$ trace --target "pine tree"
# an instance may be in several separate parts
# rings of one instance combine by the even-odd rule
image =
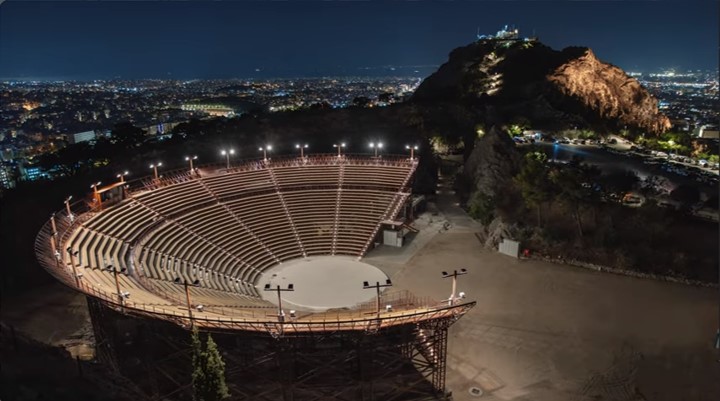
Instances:
[[[197,328],[193,328],[192,335],[193,372],[192,376],[193,394],[193,401],[218,401],[230,396],[225,380],[225,365],[222,359],[216,344],[210,335],[208,334],[206,345],[204,348]]]
[[[210,335],[208,335],[206,347],[206,369],[205,373],[207,388],[206,396],[203,401],[218,401],[223,399],[229,397],[229,392],[225,380],[225,366],[216,344]]]

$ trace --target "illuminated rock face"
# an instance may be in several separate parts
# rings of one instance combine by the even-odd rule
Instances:
[[[642,87],[637,80],[628,76],[618,67],[599,61],[588,48],[571,47],[558,51],[536,42],[515,41],[511,42],[478,41],[472,44],[452,51],[448,61],[420,85],[413,96],[413,101],[420,103],[440,102],[459,102],[479,111],[492,110],[492,114],[486,114],[486,124],[506,123],[519,116],[525,117],[539,126],[533,128],[565,128],[575,126],[591,127],[603,131],[610,131],[626,126],[650,133],[659,133],[669,129],[670,123],[666,116],[659,114],[657,100]]]
[[[563,94],[574,97],[596,113],[603,119],[616,119],[627,125],[632,125],[653,133],[663,132],[671,127],[669,119],[658,112],[658,101],[644,89],[637,80],[626,75],[624,71],[615,66],[599,61],[590,49],[586,49],[584,54],[563,64],[546,77]]]

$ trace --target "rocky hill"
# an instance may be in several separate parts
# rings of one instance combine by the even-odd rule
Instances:
[[[534,41],[513,41],[481,40],[451,52],[449,60],[419,86],[411,100],[419,104],[442,101],[461,103],[482,114],[487,124],[509,123],[518,118],[530,120],[534,128],[561,129],[576,126],[593,128],[600,131],[618,129],[624,126],[644,132],[656,134],[671,128],[667,117],[659,113],[657,101],[633,78],[617,67],[599,60],[589,48],[571,47],[558,51]]]

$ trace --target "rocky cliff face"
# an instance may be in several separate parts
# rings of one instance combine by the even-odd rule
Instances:
[[[503,189],[518,172],[520,164],[520,157],[514,143],[506,132],[493,126],[484,136],[477,140],[472,152],[464,165],[464,173],[467,181],[475,184],[473,188],[488,196],[495,197],[499,196]]]
[[[669,129],[670,123],[667,117],[659,113],[656,100],[633,78],[626,75],[620,68],[598,60],[589,48],[572,47],[557,51],[536,42],[515,41],[511,42],[479,41],[468,46],[456,49],[451,53],[448,61],[422,83],[413,96],[413,101],[420,103],[431,101],[459,102],[484,113],[488,123],[507,123],[519,117],[527,118],[540,128],[566,128],[572,126],[591,127],[602,131],[620,128],[624,126],[656,134]]]

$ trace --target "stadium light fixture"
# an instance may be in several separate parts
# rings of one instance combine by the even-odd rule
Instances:
[[[198,156],[196,155],[192,155],[194,156],[187,156],[186,155],[185,160],[189,162],[190,170],[191,174],[194,170],[194,168],[193,161],[198,159]]]
[[[235,154],[235,150],[231,148],[232,149],[222,149],[221,151],[221,155],[226,156],[226,169],[229,169],[230,167],[230,155],[234,155]]]
[[[304,149],[306,149],[308,148],[308,144],[301,145],[296,143],[295,148],[300,150],[301,159],[304,159]]]
[[[70,205],[70,201],[72,198],[72,196],[68,196],[65,200],[64,203],[65,203],[67,215],[71,223],[74,221],[74,216],[71,211]]]
[[[410,159],[413,160],[414,160],[414,151],[419,149],[420,148],[416,145],[407,145],[404,147],[408,150],[410,150],[410,155],[411,155]]]
[[[392,283],[390,279],[386,279],[385,284],[380,284],[380,282],[376,282],[376,283],[372,285],[367,281],[363,281],[363,289],[367,289],[376,288],[376,315],[379,320],[380,314],[380,288],[387,287],[391,287]]]
[[[191,301],[190,296],[189,286],[199,286],[200,283],[198,279],[190,281],[184,278],[176,277],[173,282],[176,284],[184,286],[185,293],[188,313],[191,328],[194,326],[192,310],[192,305]]]
[[[276,291],[278,298],[278,321],[283,323],[284,319],[284,313],[282,307],[281,292],[287,291],[289,292],[294,291],[294,284],[288,284],[287,288],[283,288],[279,285],[272,289],[271,283],[267,283],[264,287],[264,291]]]
[[[156,163],[150,164],[149,168],[153,169],[154,173],[154,178],[157,179],[159,178],[158,172],[158,168],[162,166],[162,162],[158,162]]]
[[[98,182],[91,184],[90,188],[93,189],[94,194],[97,195],[98,191],[98,186],[102,184],[101,183],[99,180]]]
[[[123,183],[125,182],[125,176],[129,175],[129,171],[126,170],[126,171],[117,174],[116,177],[119,178],[120,181],[118,182]]]
[[[452,278],[452,290],[451,295],[448,301],[449,306],[453,306],[456,300],[464,297],[464,292],[460,297],[456,297],[457,283],[457,276],[467,274],[467,269],[463,268],[459,270],[454,270],[452,274],[445,271],[442,272],[442,278]]]
[[[341,157],[341,150],[346,147],[346,143],[343,142],[338,144],[333,144],[333,147],[336,148],[337,148],[338,153],[338,157]]]
[[[369,145],[370,148],[374,149],[374,155],[377,159],[378,155],[378,151],[383,148],[383,143],[381,142],[376,142],[378,143],[372,142]]]
[[[267,152],[272,150],[272,146],[270,145],[265,145],[265,146],[258,148],[260,149],[258,150],[263,152],[263,160],[266,161],[267,161]]]
[[[120,290],[118,275],[120,273],[125,273],[127,269],[125,268],[121,268],[119,269],[114,266],[109,264],[104,260],[103,261],[105,265],[105,269],[113,273],[116,289],[116,291],[118,298],[122,314],[124,311],[124,299],[123,294]]]

